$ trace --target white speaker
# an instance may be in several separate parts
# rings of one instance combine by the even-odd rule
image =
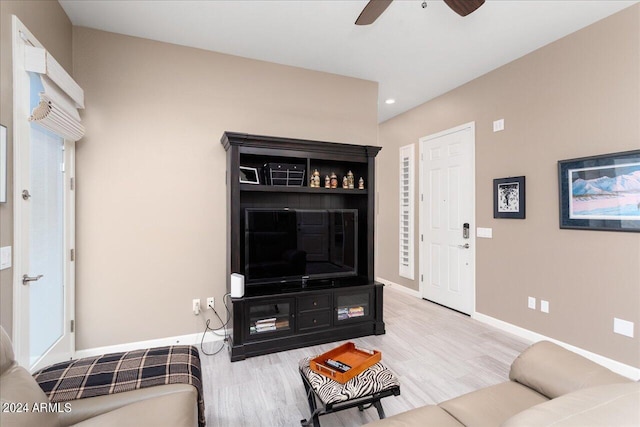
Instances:
[[[231,273],[231,287],[230,296],[233,298],[240,298],[244,296],[244,275],[237,273]]]

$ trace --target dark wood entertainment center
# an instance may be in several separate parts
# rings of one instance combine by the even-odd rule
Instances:
[[[231,361],[238,361],[249,357],[311,345],[375,334],[384,334],[383,309],[383,285],[374,281],[375,161],[379,147],[253,135],[225,132],[220,140],[227,153],[227,290],[230,291],[230,273],[245,273],[244,256],[244,216],[246,208],[291,209],[354,209],[358,211],[357,276],[288,281],[283,283],[246,283],[244,297],[231,299],[233,328],[230,345]],[[266,164],[299,165],[305,171],[302,185],[266,185],[263,170]],[[240,183],[240,166],[257,169],[260,176],[260,184]],[[339,188],[324,188],[324,177],[334,172],[339,176]],[[342,177],[352,170],[355,180],[355,189],[342,189]],[[317,168],[321,178],[320,188],[309,187],[310,177]],[[364,179],[365,189],[357,189],[360,176]]]

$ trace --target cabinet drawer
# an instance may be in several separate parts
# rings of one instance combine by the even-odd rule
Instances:
[[[302,313],[299,315],[298,320],[299,330],[303,330],[322,327],[329,327],[331,322],[331,310],[321,310],[321,311]]]
[[[319,294],[321,295],[316,295],[299,298],[299,307],[298,309],[300,312],[312,310],[326,309],[330,309],[330,299],[331,299],[329,294]]]

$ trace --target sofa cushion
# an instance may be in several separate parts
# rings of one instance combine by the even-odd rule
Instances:
[[[0,374],[4,374],[4,372],[11,368],[15,361],[14,353],[13,351],[11,342],[4,328],[0,326]]]
[[[600,426],[604,427],[617,426],[640,426],[640,383],[630,382],[628,383],[606,385],[584,389],[564,395],[542,404],[535,406],[516,415],[503,424],[503,427],[526,427],[530,426],[579,427],[588,426],[593,427]]]
[[[44,427],[59,427],[58,413],[55,405],[49,408],[49,401],[34,379],[27,370],[15,364],[0,375],[0,398],[3,410],[0,414],[0,426],[5,427],[29,427],[33,426]]]
[[[20,427],[25,426],[54,427],[59,425],[57,412],[55,407],[50,407],[47,397],[34,379],[27,370],[21,367],[16,363],[11,342],[3,327],[0,327],[0,398],[2,405],[2,411],[0,415],[0,426],[5,427]]]
[[[548,400],[547,398],[529,388],[514,382],[506,382],[481,389],[441,403],[438,405],[467,427],[489,426],[494,427],[499,425],[517,413]]]
[[[380,420],[375,421],[366,425],[366,427],[424,427],[428,426],[439,427],[464,427],[440,407],[432,405],[427,405]]]
[[[192,427],[198,424],[198,409],[196,403],[196,390],[192,387],[194,393],[177,393],[139,401],[73,425],[79,427],[114,427],[166,426],[177,427]]]
[[[511,367],[509,378],[531,388],[552,399],[567,393],[594,386],[631,381],[579,355],[547,341],[540,341],[527,349],[516,358]]]

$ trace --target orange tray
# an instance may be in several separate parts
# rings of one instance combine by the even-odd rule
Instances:
[[[358,347],[352,342],[348,342],[340,346],[316,357],[310,360],[310,369],[340,383],[345,383],[376,363],[380,362],[382,355],[380,351],[363,349]],[[329,358],[352,367],[344,373],[327,365],[326,362]]]

